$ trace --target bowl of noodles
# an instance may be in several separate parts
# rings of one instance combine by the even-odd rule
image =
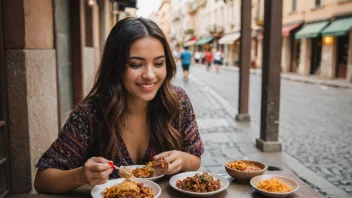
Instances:
[[[286,197],[297,191],[299,187],[298,183],[291,179],[286,177],[273,175],[261,175],[259,176],[253,177],[250,181],[251,186],[257,190],[260,193],[266,196],[271,197]]]
[[[133,197],[154,198],[158,198],[161,193],[161,189],[159,185],[152,181],[146,179],[138,178],[132,178],[128,179],[122,178],[110,180],[106,183],[101,185],[97,185],[92,189],[91,194],[93,198],[118,198]]]
[[[261,175],[266,171],[268,167],[264,164],[256,161],[248,160],[237,160],[235,161],[231,161],[225,164],[225,168],[228,174],[235,179],[239,181],[246,182],[247,182],[252,178],[256,176]]]

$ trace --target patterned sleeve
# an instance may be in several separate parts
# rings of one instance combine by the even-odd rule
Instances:
[[[50,168],[55,168],[63,170],[67,170],[76,168],[82,166],[90,156],[89,148],[92,144],[92,129],[93,117],[89,112],[89,105],[80,104],[73,112],[72,111],[69,117],[61,131],[59,132],[58,137],[46,152],[42,156],[37,163],[36,167],[40,170]]]
[[[200,135],[198,131],[198,127],[194,111],[191,102],[186,93],[183,89],[179,88],[177,88],[177,93],[178,93],[181,105],[181,123],[180,130],[182,137],[182,151],[195,155],[199,157],[203,154],[204,150],[204,148]]]

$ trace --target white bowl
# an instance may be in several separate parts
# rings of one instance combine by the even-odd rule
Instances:
[[[260,193],[266,196],[271,197],[286,197],[297,191],[299,187],[298,183],[293,180],[286,177],[274,175],[260,175],[252,178],[250,181],[251,186],[257,190]],[[286,184],[287,185],[291,188],[292,188],[292,191],[288,192],[281,193],[277,192],[270,192],[260,189],[256,187],[260,181],[271,179],[271,178],[275,178],[281,182]]]
[[[93,198],[103,198],[103,194],[102,193],[104,192],[105,188],[110,187],[114,185],[118,184],[127,179],[124,178],[121,178],[117,179],[110,180],[106,183],[101,185],[97,185],[91,190],[91,194]],[[161,189],[159,185],[152,181],[146,179],[138,178],[130,178],[130,180],[131,180],[138,183],[143,183],[143,186],[146,187],[150,187],[154,190],[153,191],[154,198],[158,198],[159,197],[161,193]]]
[[[142,168],[146,166],[144,165],[132,165],[128,166],[124,166],[122,167],[128,168],[132,170],[134,170],[138,168]],[[154,173],[153,177],[145,178],[143,179],[147,179],[153,181],[154,181],[158,179],[159,179],[165,175],[159,175],[155,173]]]
[[[219,175],[208,173],[209,175],[213,176],[213,178],[214,180],[219,179],[221,184],[221,186],[219,190],[210,192],[196,192],[186,191],[181,189],[176,186],[176,181],[186,179],[187,177],[191,177],[198,173],[201,174],[204,172],[183,172],[185,173],[180,173],[170,178],[169,183],[171,186],[173,188],[178,191],[191,196],[196,197],[208,197],[221,192],[227,188],[229,184],[229,180],[224,177]]]

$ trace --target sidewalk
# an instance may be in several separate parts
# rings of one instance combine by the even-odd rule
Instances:
[[[343,88],[347,88],[352,89],[352,82],[348,82],[347,80],[339,79],[329,80],[331,79],[322,79],[315,75],[311,76],[301,76],[297,74],[293,73],[282,73],[281,75],[281,79],[284,79],[294,81],[321,85],[325,86]],[[239,67],[229,66],[223,66],[222,69],[226,70],[239,71]],[[250,69],[250,74],[261,75],[263,70],[259,69]]]
[[[205,148],[205,152],[202,157],[202,165],[201,170],[222,174],[226,173],[224,166],[226,162],[238,159],[250,159],[259,161],[265,163],[272,169],[291,170],[315,190],[326,197],[336,197],[341,198],[350,196],[349,194],[335,186],[306,167],[300,162],[285,152],[275,153],[263,153],[255,148],[255,140],[259,135],[259,127],[251,123],[238,123],[233,119],[237,110],[233,107],[221,96],[213,89],[205,85],[191,75],[188,83],[183,83],[181,72],[178,72],[176,79],[173,83],[177,86],[184,88],[191,100],[195,111],[200,132]],[[180,68],[178,71],[182,71]]]

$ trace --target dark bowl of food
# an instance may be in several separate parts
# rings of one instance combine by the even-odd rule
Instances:
[[[247,160],[236,160],[234,161],[230,161],[225,164],[225,168],[228,174],[235,179],[239,181],[246,182],[250,180],[252,178],[256,176],[261,175],[268,169],[268,166],[262,163],[257,161]]]

